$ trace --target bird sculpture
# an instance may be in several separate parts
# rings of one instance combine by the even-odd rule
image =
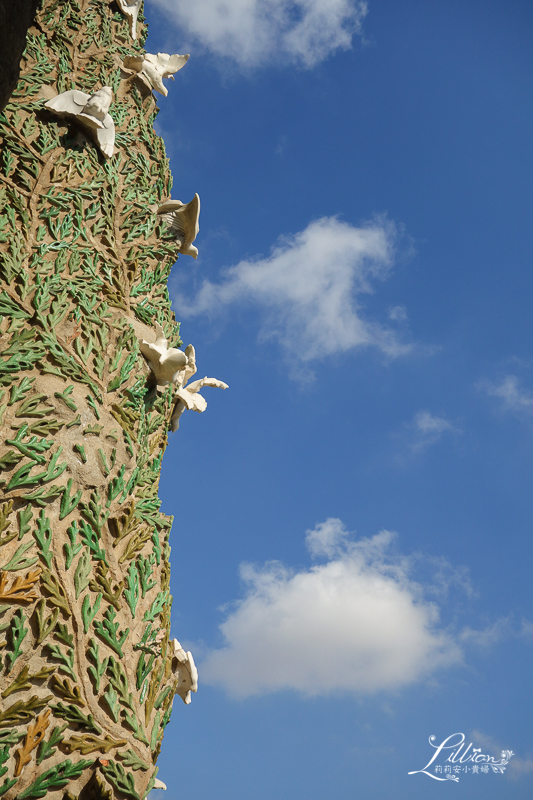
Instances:
[[[196,259],[198,255],[198,249],[192,244],[199,232],[200,198],[196,193],[193,199],[189,203],[185,204],[178,200],[168,200],[159,207],[156,212],[168,225],[168,232],[173,235],[179,246],[179,253],[190,255]]]
[[[163,329],[160,324],[155,322],[156,336],[156,341],[153,343],[148,342],[144,339],[140,341],[139,346],[142,353],[146,358],[155,377],[158,385],[166,385],[170,382],[176,382],[180,371],[187,367],[188,363],[188,358],[186,353],[176,348],[168,348],[168,342],[164,334]]]
[[[117,0],[118,6],[128,19],[130,27],[130,31],[132,39],[136,40],[136,29],[137,19],[142,1],[143,0]]]
[[[191,344],[187,346],[184,352],[176,348],[168,348],[168,341],[160,324],[155,322],[156,341],[151,343],[143,339],[139,342],[140,350],[147,360],[158,387],[172,383],[176,388],[174,395],[174,405],[170,422],[172,433],[179,429],[179,419],[185,410],[193,410],[201,413],[206,409],[207,403],[204,397],[199,394],[200,389],[205,386],[225,389],[229,388],[227,384],[217,379],[206,377],[188,384],[189,379],[197,372],[195,350]]]
[[[197,692],[198,686],[198,674],[192,654],[190,651],[185,652],[180,643],[177,639],[173,639],[171,643],[171,653],[172,659],[171,666],[173,674],[177,677],[178,681],[176,692],[183,700],[185,704],[190,704],[191,700],[191,692]]]
[[[177,401],[174,407],[171,419],[171,429],[174,433],[179,427],[179,419],[185,410],[193,410],[201,413],[206,409],[207,403],[199,391],[202,387],[206,386],[225,389],[229,388],[227,384],[217,379],[205,377],[194,382],[185,387],[178,388],[174,396]]]
[[[177,387],[174,397],[176,401],[173,410],[170,422],[172,433],[179,429],[179,419],[185,410],[193,410],[201,413],[206,409],[207,403],[199,391],[203,386],[207,386],[224,389],[229,388],[227,384],[217,379],[205,377],[190,384],[186,385],[191,377],[197,372],[195,354],[195,350],[192,345],[188,345],[185,351],[187,358],[187,366],[178,374],[176,383]]]
[[[113,94],[110,86],[104,86],[92,95],[87,94],[78,90],[70,90],[58,95],[45,103],[45,107],[58,116],[73,118],[84,127],[90,130],[102,152],[108,157],[112,157],[114,153],[115,129],[114,122],[108,111],[113,99]]]
[[[163,79],[171,78],[174,81],[173,75],[182,68],[187,62],[189,58],[189,54],[183,55],[176,54],[172,55],[161,53],[154,55],[147,53],[143,55],[131,55],[124,58],[124,66],[126,70],[136,73],[148,86],[149,88],[157,91],[166,97],[168,94],[168,88],[163,84]]]

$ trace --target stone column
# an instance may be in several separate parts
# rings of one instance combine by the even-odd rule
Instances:
[[[3,496],[0,512],[0,796],[6,798],[144,798],[155,782],[155,764],[176,691],[187,703],[196,678],[192,659],[170,641],[169,536],[172,519],[159,512],[158,481],[174,400],[172,383],[157,388],[138,340],[155,341],[154,323],[159,323],[170,347],[180,347],[179,327],[171,311],[166,282],[180,244],[166,237],[156,209],[170,197],[171,180],[164,145],[152,128],[158,110],[147,82],[122,68],[126,57],[142,53],[146,30],[140,13],[136,25],[110,0],[43,0],[28,35],[17,88],[0,117],[0,474]],[[47,100],[73,89],[89,95],[108,85],[115,96],[108,112],[115,124],[114,156],[108,157],[100,150],[94,129],[73,117],[59,117],[44,106]]]

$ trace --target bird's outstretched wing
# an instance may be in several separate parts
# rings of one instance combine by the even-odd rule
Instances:
[[[163,349],[155,343],[149,343],[142,339],[139,343],[139,347],[142,354],[151,362],[155,362],[157,365],[162,355]]]
[[[205,377],[204,378],[193,382],[186,387],[187,391],[194,393],[197,393],[202,387],[207,386],[214,388],[219,388],[226,389],[230,387],[227,384],[217,379]]]
[[[194,197],[184,208],[182,214],[187,219],[192,235],[191,239],[188,236],[186,241],[194,241],[199,232],[200,199],[198,194],[196,193]]]
[[[162,355],[160,359],[160,367],[164,370],[165,374],[169,375],[168,380],[170,380],[175,373],[183,369],[187,364],[187,357],[183,351],[175,348],[172,348]]]
[[[168,344],[167,340],[165,336],[163,328],[159,322],[155,321],[156,343],[158,345],[166,348]]]
[[[101,151],[108,157],[111,158],[114,154],[115,130],[115,126],[113,120],[109,114],[107,114],[104,121],[103,127],[99,128],[96,128],[95,133],[97,141]]]
[[[175,396],[183,405],[188,410],[193,410],[202,413],[207,407],[207,401],[200,394],[191,392],[186,388],[181,388],[176,392]]]
[[[187,407],[183,400],[182,401],[179,397],[176,403],[175,403],[173,411],[170,422],[172,432],[176,432],[179,428],[179,420],[181,416]]]
[[[189,344],[185,350],[188,360],[187,366],[184,371],[183,380],[183,384],[186,384],[189,379],[197,372],[196,360],[195,355],[195,350],[193,345]]]
[[[133,39],[136,40],[136,29],[137,19],[142,0],[117,0],[120,10],[125,14],[129,21],[130,25],[130,32]]]
[[[45,107],[59,115],[71,115],[76,116],[81,114],[91,96],[78,90],[69,90],[58,95],[45,103]]]
[[[171,55],[159,52],[155,55],[147,53],[144,57],[145,61],[153,65],[160,75],[164,78],[170,77],[185,66],[189,58],[189,54],[183,55],[175,54]]]
[[[178,71],[184,67],[188,60],[191,54],[182,54],[184,55],[174,54],[170,56],[166,54],[157,54],[160,56],[162,55],[167,56],[168,60],[166,67],[166,73],[170,76]]]
[[[207,386],[224,389],[229,388],[227,384],[216,379],[206,377],[189,385],[184,388],[181,387],[176,391],[175,396],[182,405],[189,410],[193,410],[201,413],[206,409],[207,403],[204,397],[198,393],[200,388]],[[181,415],[183,408],[180,412]]]

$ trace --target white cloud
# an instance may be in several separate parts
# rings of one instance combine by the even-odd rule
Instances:
[[[507,375],[500,384],[495,384],[488,382],[483,382],[479,385],[486,390],[489,395],[497,397],[501,399],[505,410],[529,414],[533,413],[533,395],[529,392],[521,387],[519,378],[514,375]]]
[[[306,545],[313,558],[325,557],[330,558],[341,553],[346,546],[349,534],[341,520],[337,518],[329,518],[323,523],[318,523],[315,528],[307,531],[305,539]]]
[[[410,433],[411,442],[410,443],[411,449],[416,453],[437,442],[445,432],[460,433],[460,430],[445,418],[436,416],[425,410],[421,410],[415,414],[413,421],[407,426]]]
[[[245,68],[276,62],[294,63],[310,69],[338,50],[345,50],[351,48],[353,36],[361,31],[361,24],[367,12],[367,4],[362,0],[193,0],[154,0],[166,13],[168,18],[181,28],[184,35],[199,43],[216,56],[228,58]]]
[[[372,538],[350,541],[341,520],[329,519],[306,534],[307,545],[314,557],[325,556],[330,560],[307,569],[292,571],[277,562],[270,562],[261,568],[248,564],[241,565],[241,576],[247,587],[245,597],[232,606],[220,628],[225,641],[224,646],[209,653],[201,666],[201,679],[205,683],[222,685],[231,696],[244,697],[290,689],[309,696],[343,692],[358,694],[390,690],[421,680],[439,667],[461,661],[461,651],[450,635],[439,627],[439,611],[435,604],[427,600],[420,585],[409,577],[410,560],[391,554],[392,533],[383,531]]]
[[[372,345],[391,357],[407,353],[411,347],[400,342],[395,330],[364,318],[358,298],[373,291],[375,280],[385,280],[391,269],[396,233],[394,224],[379,220],[364,227],[355,227],[334,217],[325,217],[310,223],[306,229],[292,236],[281,237],[268,257],[244,261],[226,270],[220,283],[215,284],[205,279],[195,299],[188,300],[180,296],[177,300],[181,318],[208,312],[214,313],[233,304],[252,304],[263,312],[260,335],[263,340],[273,338],[281,344],[290,360],[307,364],[350,349]]]

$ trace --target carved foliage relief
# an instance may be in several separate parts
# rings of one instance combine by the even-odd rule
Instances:
[[[169,539],[171,520],[159,511],[158,480],[173,405],[172,384],[158,392],[148,391],[150,370],[139,348],[139,339],[154,340],[154,323],[160,324],[170,348],[182,345],[165,284],[179,245],[165,233],[157,208],[170,197],[171,180],[163,143],[152,128],[158,108],[146,83],[121,69],[124,58],[144,53],[145,27],[140,13],[133,41],[128,18],[107,0],[44,0],[29,35],[18,86],[0,119],[0,482],[3,495],[0,511],[0,796],[7,798],[144,798],[155,782],[156,761],[178,683],[170,640]],[[47,100],[73,89],[91,95],[104,85],[112,88],[113,101],[109,109],[115,128],[115,155],[106,158],[87,129],[44,108]]]

